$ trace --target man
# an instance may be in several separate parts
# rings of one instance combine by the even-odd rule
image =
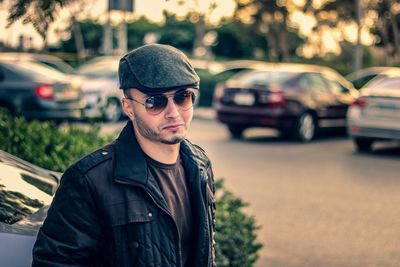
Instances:
[[[114,142],[82,159],[70,167],[64,174],[45,221],[39,232],[33,251],[33,266],[108,266],[113,267],[136,266],[158,266],[162,267],[175,266],[214,266],[213,240],[215,216],[213,177],[210,162],[202,149],[186,140],[185,137],[193,116],[193,106],[199,87],[199,78],[185,55],[171,46],[152,44],[135,49],[120,59],[119,70],[120,86],[126,96],[122,100],[123,108],[130,120]]]

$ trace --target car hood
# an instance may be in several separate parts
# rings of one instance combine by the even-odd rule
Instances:
[[[36,235],[39,229],[42,225],[47,215],[47,212],[49,208],[49,206],[45,206],[39,210],[35,213],[20,221],[16,223],[11,225],[3,223],[0,223],[0,232],[29,235]]]

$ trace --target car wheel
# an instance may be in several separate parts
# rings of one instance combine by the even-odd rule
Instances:
[[[107,100],[107,103],[104,110],[104,120],[108,122],[115,122],[119,121],[122,115],[122,108],[121,104],[118,99],[113,98],[111,98]]]
[[[372,149],[373,141],[372,139],[364,138],[354,138],[353,141],[355,145],[357,151],[360,152],[370,152]]]
[[[297,121],[295,125],[293,134],[295,139],[302,142],[309,142],[314,139],[317,125],[316,126],[316,121],[314,117],[311,113],[306,112],[301,115]]]
[[[242,138],[244,130],[245,130],[245,128],[240,126],[234,125],[228,125],[228,129],[232,138],[237,139],[238,139]]]

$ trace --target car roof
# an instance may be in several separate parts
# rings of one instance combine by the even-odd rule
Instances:
[[[342,83],[351,88],[353,87],[349,81],[332,68],[324,66],[307,64],[291,63],[271,63],[263,62],[252,65],[251,69],[250,69],[245,72],[271,71],[280,71],[284,72],[303,73],[321,73],[327,76],[337,80]],[[239,77],[235,75],[231,78]],[[241,75],[239,72],[237,75]]]
[[[398,67],[379,66],[375,66],[373,67],[369,67],[361,69],[357,71],[355,71],[347,75],[346,78],[349,80],[354,80],[363,77],[363,76],[372,75],[376,74],[377,75],[387,71],[389,71],[393,69],[398,69]]]

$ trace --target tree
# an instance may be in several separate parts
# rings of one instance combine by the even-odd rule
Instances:
[[[398,62],[400,59],[400,38],[399,34],[400,14],[400,5],[397,1],[387,0],[375,0],[369,1],[367,7],[370,11],[370,15],[373,14],[375,15],[376,21],[371,31],[378,39],[377,45],[381,47],[385,50],[385,59],[386,63],[395,63],[392,61]]]
[[[97,22],[90,20],[81,21],[71,22],[70,26],[65,30],[68,32],[73,32],[73,27],[79,27],[81,34],[83,45],[91,54],[98,54],[101,46],[101,41],[103,37],[103,26]],[[67,52],[72,52],[76,53],[79,49],[76,38],[77,34],[71,34],[69,38],[61,42],[61,47],[62,51]]]
[[[44,40],[46,40],[47,32],[50,24],[54,22],[59,11],[66,6],[77,0],[16,0],[12,4],[9,10],[8,22],[8,26],[21,19],[23,24],[32,24],[35,30],[41,35]],[[4,2],[4,0],[0,0],[0,2]]]
[[[159,34],[160,38],[159,39],[159,43],[172,45],[188,53],[191,53],[193,49],[196,36],[196,27],[194,23],[189,20],[185,19],[179,20],[176,15],[169,13],[166,10],[164,13],[165,23],[161,28]]]
[[[235,0],[237,6],[234,17],[243,22],[249,24],[253,24],[256,28],[256,30],[264,35],[268,46],[269,59],[272,61],[279,61],[277,60],[289,61],[291,57],[290,50],[291,50],[290,43],[292,34],[290,33],[288,25],[289,13],[287,6],[292,1],[288,0],[280,0],[276,1],[266,0]]]

